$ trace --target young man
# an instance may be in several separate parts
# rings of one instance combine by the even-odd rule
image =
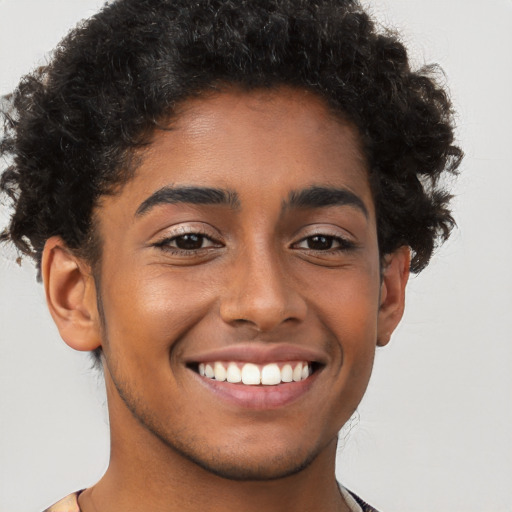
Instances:
[[[44,283],[49,309],[65,342],[76,350],[93,351],[104,368],[111,426],[111,461],[99,483],[50,507],[51,511],[211,510],[320,511],[374,510],[335,482],[334,468],[338,432],[359,404],[369,380],[376,346],[386,344],[402,315],[408,270],[418,272],[427,264],[437,241],[447,237],[453,222],[448,209],[449,195],[436,187],[443,173],[457,169],[461,153],[454,145],[449,101],[427,71],[411,72],[404,47],[392,35],[379,33],[357,3],[348,1],[205,1],[119,0],[67,36],[49,65],[23,81],[14,96],[2,152],[14,162],[2,175],[1,187],[14,203],[12,222],[2,237],[35,259]]]

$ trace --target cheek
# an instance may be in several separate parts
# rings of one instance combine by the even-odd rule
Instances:
[[[106,342],[108,350],[118,352],[118,357],[139,361],[143,360],[158,365],[167,360],[170,348],[210,311],[216,284],[210,279],[192,279],[184,273],[171,272],[165,269],[160,270],[156,268],[131,276],[125,272],[121,281],[113,275],[109,281],[104,283],[103,289],[107,291],[103,301],[107,323],[107,337]],[[115,295],[109,294],[109,290],[116,290]]]
[[[353,389],[358,390],[361,386],[365,387],[370,376],[376,347],[379,304],[379,280],[374,277],[375,272],[371,271],[351,272],[340,272],[336,276],[333,272],[330,277],[319,277],[314,280],[315,285],[308,288],[308,294],[311,299],[310,305],[316,316],[322,323],[324,327],[332,336],[333,350],[339,353],[340,376],[344,389],[350,383],[357,383]]]
[[[340,341],[365,338],[376,334],[377,321],[379,308],[379,294],[380,286],[378,278],[374,277],[378,273],[364,269],[357,271],[351,271],[337,270],[331,273],[318,274],[308,281],[301,283],[301,287],[309,298],[311,305],[320,319],[336,334]]]

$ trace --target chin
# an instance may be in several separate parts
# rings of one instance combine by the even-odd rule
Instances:
[[[178,450],[183,457],[210,473],[224,479],[236,481],[246,481],[261,482],[282,479],[296,474],[307,468],[315,459],[318,454],[313,454],[305,458],[299,459],[296,452],[292,454],[286,454],[270,457],[266,454],[262,456],[257,460],[247,454],[232,454],[222,457],[209,458],[201,457],[196,454],[186,453]]]

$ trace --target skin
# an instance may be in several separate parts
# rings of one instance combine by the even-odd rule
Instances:
[[[337,434],[359,404],[370,378],[376,345],[385,344],[402,316],[410,253],[405,247],[381,259],[377,242],[375,210],[357,130],[330,114],[322,101],[311,93],[283,88],[275,91],[229,91],[185,102],[167,131],[157,131],[134,177],[116,195],[104,197],[94,213],[102,243],[102,258],[94,273],[55,236],[46,243],[43,259],[43,274],[49,307],[64,340],[76,350],[91,350],[102,345],[111,427],[111,464],[102,480],[79,497],[83,511],[180,510],[267,510],[348,510],[337,489],[334,473]],[[208,352],[229,347],[266,349],[285,345],[314,353],[318,368],[305,390],[283,405],[269,405],[262,394],[256,407],[232,402],[213,390],[190,366]],[[147,200],[164,188],[203,187],[226,190],[231,201],[221,205]],[[357,200],[325,206],[294,205],[290,195],[313,187],[341,190]],[[194,241],[182,237],[188,232],[201,235]]]

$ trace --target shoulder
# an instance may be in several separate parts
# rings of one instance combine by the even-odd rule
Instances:
[[[81,491],[79,491],[69,495],[53,505],[48,508],[42,512],[81,512],[78,504],[78,497]]]

